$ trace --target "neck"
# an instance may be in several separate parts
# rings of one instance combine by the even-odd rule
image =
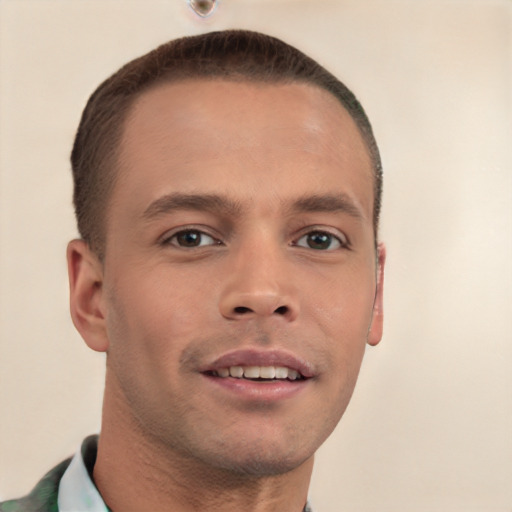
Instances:
[[[313,465],[313,456],[297,467],[285,474],[262,476],[244,475],[205,464],[191,456],[180,453],[156,441],[142,430],[125,406],[119,394],[106,391],[104,402],[102,428],[98,446],[98,453],[94,470],[95,483],[107,505],[114,511],[133,512],[142,510],[184,512],[202,511],[217,512],[232,512],[242,510],[249,512],[302,512],[305,504]]]

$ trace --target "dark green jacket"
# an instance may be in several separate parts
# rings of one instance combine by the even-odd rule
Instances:
[[[0,503],[0,512],[58,512],[58,492],[61,479],[72,459],[70,458],[62,462],[47,473],[27,496],[17,499],[7,501]],[[97,450],[98,436],[94,435],[86,438],[82,444],[81,449],[82,457],[86,468],[91,478],[96,458]],[[303,512],[312,512],[307,503]]]
[[[59,464],[47,473],[27,496],[17,499],[7,501],[0,503],[0,512],[58,512],[58,506],[57,502],[59,485],[61,479],[64,473],[71,461],[71,458],[69,458]]]
[[[21,498],[7,501],[0,503],[0,512],[58,512],[58,492],[61,479],[72,459],[71,457],[56,466],[45,475],[28,495]],[[92,480],[92,473],[96,459],[98,439],[98,435],[91,435],[84,440],[81,446],[81,452],[84,463],[89,474]]]

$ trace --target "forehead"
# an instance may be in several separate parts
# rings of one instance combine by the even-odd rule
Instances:
[[[328,92],[315,86],[301,83],[275,84],[222,80],[201,80],[197,79],[161,84],[143,93],[135,101],[126,119],[121,144],[117,189],[126,183],[132,191],[147,184],[149,177],[157,177],[161,185],[168,181],[170,187],[178,186],[194,193],[198,187],[207,187],[215,183],[217,176],[234,185],[243,181],[249,189],[261,186],[265,180],[273,182],[267,191],[278,194],[294,187],[294,171],[297,178],[308,172],[326,189],[339,180],[363,182],[366,207],[372,210],[373,182],[371,161],[366,147],[355,123],[336,98]]]

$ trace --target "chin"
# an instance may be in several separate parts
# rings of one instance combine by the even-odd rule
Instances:
[[[298,468],[312,458],[318,444],[304,439],[299,442],[285,442],[281,443],[275,438],[256,438],[244,437],[235,443],[225,442],[218,443],[216,449],[203,452],[203,461],[209,463],[208,465],[222,469],[234,475],[257,478],[286,474]]]
[[[243,477],[249,477],[258,478],[281,475],[288,473],[296,469],[313,456],[299,457],[295,456],[283,457],[273,456],[271,457],[257,456],[218,461],[224,470],[236,475]]]

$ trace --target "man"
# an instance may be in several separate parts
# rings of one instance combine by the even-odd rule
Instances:
[[[297,50],[274,38],[251,32],[225,31],[173,41],[124,66],[97,89],[85,108],[73,147],[74,200],[81,239],[72,241],[68,248],[71,314],[75,325],[90,348],[108,353],[101,436],[86,439],[77,455],[51,471],[25,499],[3,503],[1,510],[122,511],[205,511],[298,512],[309,509],[307,494],[315,452],[339,422],[353,392],[366,344],[376,345],[382,336],[382,290],[385,249],[377,240],[381,187],[381,162],[369,122],[355,97],[333,76]]]

